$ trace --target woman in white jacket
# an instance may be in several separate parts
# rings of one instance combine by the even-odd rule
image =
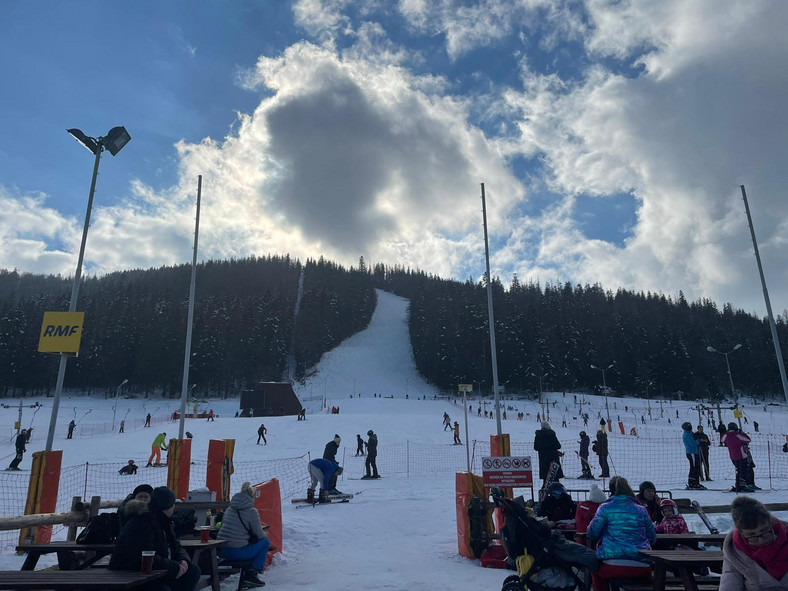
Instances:
[[[241,574],[245,588],[262,586],[265,584],[261,577],[270,547],[270,542],[262,526],[258,512],[254,505],[255,492],[249,482],[244,482],[240,491],[233,496],[229,506],[224,514],[218,534],[217,539],[227,541],[220,551],[221,558],[232,560],[252,560],[252,567]],[[258,541],[250,542],[250,537],[256,537]]]
[[[731,513],[735,528],[726,538],[723,545],[723,569],[719,591],[788,591],[788,524],[772,516],[762,503],[752,498],[744,496],[738,496],[731,505]]]

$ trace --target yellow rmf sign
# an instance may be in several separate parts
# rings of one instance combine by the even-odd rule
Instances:
[[[57,353],[68,353],[77,354],[79,350],[84,320],[84,312],[45,312],[42,324],[38,348],[38,352]]]

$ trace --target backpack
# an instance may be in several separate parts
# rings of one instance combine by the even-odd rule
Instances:
[[[76,538],[76,543],[85,544],[114,543],[119,533],[119,524],[117,512],[109,512],[107,513],[101,513],[90,518],[87,525]]]
[[[180,536],[193,533],[197,520],[194,509],[182,509],[180,510],[176,510],[171,517],[175,531],[176,536]]]

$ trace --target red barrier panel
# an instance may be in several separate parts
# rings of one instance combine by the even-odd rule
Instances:
[[[211,491],[216,492],[216,501],[230,501],[230,477],[234,470],[232,462],[235,440],[233,439],[227,439],[225,440],[209,440],[208,461],[206,473],[206,487]]]
[[[168,458],[168,465],[167,486],[174,491],[177,498],[183,501],[187,500],[189,488],[191,457],[191,439],[171,439],[169,443]]]
[[[277,552],[281,551],[283,547],[282,532],[282,512],[280,486],[278,479],[274,478],[260,484],[254,485],[255,495],[254,506],[258,511],[262,523],[270,526],[267,532],[271,545],[277,547]],[[267,567],[270,563],[274,553],[269,553],[266,563]]]
[[[476,558],[471,547],[471,527],[468,509],[473,496],[479,497],[486,506],[487,500],[482,477],[468,472],[457,472],[455,478],[456,511],[458,540],[458,550],[460,555],[472,559]],[[485,510],[484,528],[486,532],[492,531],[491,510]]]
[[[57,505],[62,457],[62,450],[53,450],[48,452],[42,451],[34,452],[25,511],[25,515],[41,513],[54,513],[57,509]],[[38,543],[49,543],[51,540],[52,526],[41,526],[34,528],[24,528],[20,530],[19,544]]]
[[[627,434],[625,432],[625,427],[623,421],[619,421],[618,424],[621,434],[623,435]]]

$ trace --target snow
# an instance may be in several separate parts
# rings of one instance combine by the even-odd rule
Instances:
[[[509,572],[485,568],[458,555],[454,495],[454,470],[465,468],[465,446],[451,446],[452,434],[442,429],[443,411],[463,424],[463,406],[433,398],[438,392],[420,377],[414,366],[407,333],[407,300],[378,290],[378,304],[369,327],[324,356],[311,377],[296,389],[308,408],[306,423],[292,417],[232,418],[238,408],[238,400],[211,400],[200,405],[219,414],[215,422],[187,419],[185,428],[194,434],[192,459],[206,459],[209,439],[236,438],[235,462],[303,456],[321,457],[325,444],[337,433],[342,436],[344,474],[338,485],[341,491],[358,494],[350,503],[300,508],[283,500],[283,549],[264,576],[268,588],[285,591],[322,588],[380,591],[434,589],[498,589]],[[154,419],[163,419],[180,405],[176,400],[120,399],[117,420],[128,413],[126,434],[110,434],[113,399],[63,397],[57,426],[56,447],[63,449],[63,466],[111,461],[119,467],[131,457],[144,466],[154,435],[164,429],[170,437],[177,434],[177,423],[166,422],[151,429],[140,428],[146,412],[155,410]],[[690,496],[680,483],[686,476],[686,461],[680,442],[680,423],[667,424],[666,419],[650,421],[638,439],[611,434],[611,449],[620,474],[645,469],[670,482],[676,496]],[[569,427],[553,426],[566,451],[567,476],[575,475],[576,443],[581,426],[572,413],[573,393],[549,393],[546,398],[557,403],[553,419],[568,414]],[[378,434],[381,480],[361,481],[363,458],[354,458],[356,433],[364,435],[371,428]],[[513,411],[503,425],[514,443],[532,448],[537,402],[508,399],[505,403],[530,414],[528,421],[515,421]],[[786,407],[746,407],[748,417],[761,423],[761,439],[773,436],[775,445],[781,441]],[[44,446],[52,399],[42,399],[45,408],[33,416],[34,436],[21,467],[29,470],[31,452]],[[482,443],[473,453],[476,464],[497,423],[474,414],[469,414],[469,437]],[[775,489],[754,495],[767,503],[788,501],[788,474],[782,473],[772,483]],[[730,503],[734,495],[717,491],[693,491],[692,496],[705,505]],[[712,473],[717,487],[730,486],[725,456],[713,456]],[[6,546],[0,556],[0,569],[19,569],[23,559]],[[698,421],[692,402],[665,404],[666,415],[679,407],[683,420]],[[611,415],[623,414],[623,404],[643,409],[643,401],[610,398]],[[592,428],[598,411],[604,408],[604,398],[587,396]],[[11,425],[17,418],[17,408],[0,408],[0,424]],[[73,439],[65,440],[66,425],[73,416],[82,420]],[[262,420],[268,430],[268,445],[255,445],[257,428]],[[653,441],[662,440],[663,449],[643,460]],[[731,528],[728,516],[712,517],[722,530]],[[567,480],[568,488],[588,488],[588,482]],[[340,406],[340,414],[322,412],[323,397],[328,407]],[[12,439],[5,445],[5,462],[13,457]],[[26,407],[22,425],[27,428],[34,413]],[[759,464],[758,482],[765,488],[764,462]],[[698,520],[689,518],[691,530],[704,531]],[[235,578],[224,581],[222,589],[235,589]],[[55,563],[54,555],[40,561],[41,565]],[[240,488],[241,482],[233,479],[233,490]],[[659,417],[659,404],[651,403]],[[475,411],[479,401],[470,401]],[[460,435],[466,440],[464,425]]]

